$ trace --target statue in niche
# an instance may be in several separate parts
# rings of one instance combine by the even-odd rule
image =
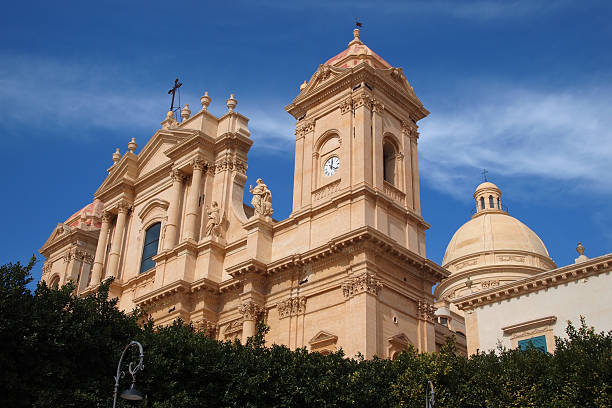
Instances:
[[[270,216],[273,214],[272,203],[272,195],[266,184],[265,185],[260,177],[256,181],[256,187],[254,188],[250,185],[249,190],[253,195],[251,202],[255,210],[255,213],[264,216]]]
[[[213,235],[217,237],[220,235],[220,226],[222,218],[221,211],[216,201],[213,201],[210,207],[207,208],[208,221],[206,227],[205,236],[209,236]]]

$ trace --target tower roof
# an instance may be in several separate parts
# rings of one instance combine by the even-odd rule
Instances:
[[[360,40],[360,30],[356,28],[353,31],[354,38],[348,45],[347,49],[344,50],[324,63],[326,65],[342,68],[349,68],[355,66],[363,60],[371,66],[375,68],[391,68],[390,64],[372,50]]]

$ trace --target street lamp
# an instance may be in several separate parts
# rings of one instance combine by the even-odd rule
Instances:
[[[136,341],[132,341],[124,348],[119,361],[115,378],[114,395],[113,408],[116,408],[117,395],[119,384],[119,379],[125,376],[125,372],[121,370],[121,365],[125,354],[129,347],[135,344],[139,349],[140,354],[138,363],[133,368],[133,362],[129,362],[128,370],[132,377],[132,383],[129,389],[124,390],[120,395],[121,398],[134,401],[141,401],[143,397],[142,393],[135,388],[135,376],[138,371],[142,371],[144,368],[143,359],[144,357],[142,345]]]
[[[435,397],[433,385],[431,381],[427,381],[430,388],[430,391],[426,391],[426,408],[434,408],[435,404]]]

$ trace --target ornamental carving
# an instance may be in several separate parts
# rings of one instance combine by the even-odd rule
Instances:
[[[208,162],[205,161],[200,159],[194,159],[192,163],[193,170],[202,170],[208,167]]]
[[[524,263],[525,261],[525,257],[521,256],[509,255],[499,255],[498,257],[497,255],[497,260],[501,262],[515,262]]]
[[[347,280],[342,285],[343,294],[345,298],[349,298],[364,292],[377,296],[379,292],[383,285],[381,281],[366,271],[365,273],[361,275]]]
[[[272,203],[272,196],[271,192],[261,178],[256,179],[256,187],[249,186],[249,191],[253,196],[251,202],[255,211],[255,213],[264,216],[272,216],[273,212]]]
[[[465,267],[477,265],[478,263],[478,259],[471,259],[473,260],[468,260],[460,263],[456,265],[456,270],[460,270],[465,268]]]
[[[417,307],[417,318],[423,320],[430,322],[434,322],[436,308],[431,304],[423,301],[419,301]]]
[[[299,297],[293,297],[279,302],[277,305],[279,316],[281,318],[292,316],[296,316],[305,313],[306,297],[303,296]]]
[[[102,214],[101,219],[103,223],[107,223],[111,221],[112,215],[107,211],[103,211]]]
[[[371,96],[365,93],[362,93],[354,97],[354,103],[353,105],[355,109],[356,109],[363,106],[370,110],[371,106],[372,100]]]
[[[402,81],[403,72],[402,68],[398,68],[394,67],[395,68],[391,68],[391,72],[390,73],[392,78],[397,81]]]
[[[262,307],[251,301],[242,303],[238,308],[239,313],[242,314],[244,321],[248,321],[257,320],[260,318],[264,311]]]
[[[121,200],[117,205],[117,209],[118,213],[126,213],[131,209],[131,205],[126,201]]]
[[[218,325],[215,323],[206,319],[204,319],[193,322],[193,327],[198,331],[204,331],[209,337],[214,338],[216,333],[218,329]]]
[[[219,160],[215,163],[214,168],[214,173],[219,173],[223,171],[230,170],[228,171],[235,170],[245,175],[248,167],[246,162],[237,158],[226,158]]]
[[[325,186],[318,189],[313,192],[313,196],[315,201],[329,196],[335,193],[340,190],[340,180],[337,180]]]
[[[484,289],[495,287],[499,286],[499,280],[486,280],[481,282],[481,287]]]
[[[45,274],[49,273],[51,271],[52,267],[52,262],[45,262],[43,265],[42,269],[42,273]]]
[[[405,195],[404,193],[387,182],[384,182],[383,187],[384,194],[396,201],[403,203],[403,202]]]
[[[297,137],[302,137],[309,133],[314,131],[315,124],[315,120],[310,120],[302,123],[298,123],[295,133]]]
[[[70,249],[65,253],[63,258],[66,263],[72,260],[76,260],[84,262],[84,263],[93,264],[94,256],[86,251],[78,249]]]
[[[172,180],[175,182],[181,182],[184,180],[185,176],[185,174],[181,171],[177,169],[173,170],[172,170],[170,175]]]
[[[242,319],[237,319],[232,321],[225,327],[224,333],[226,336],[231,335],[238,333],[242,331]]]
[[[319,75],[318,75],[321,80],[321,81],[325,81],[331,77],[332,73],[332,72],[331,68],[327,65],[321,65],[321,67],[319,71]]]
[[[374,99],[372,102],[372,111],[380,113],[381,112],[384,110],[384,105],[380,102],[379,101]]]
[[[351,111],[353,107],[353,100],[350,98],[348,98],[341,102],[340,107],[341,114],[343,114],[347,113]]]

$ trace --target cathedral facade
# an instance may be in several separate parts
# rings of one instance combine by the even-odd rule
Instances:
[[[227,113],[217,118],[207,110],[212,99],[206,94],[201,98],[201,109],[193,115],[187,105],[178,119],[170,111],[159,129],[139,152],[133,139],[125,153],[115,152],[108,176],[95,193],[92,203],[58,225],[40,251],[46,257],[42,279],[52,286],[74,280],[79,294],[91,293],[104,279],[114,277],[110,295],[119,299],[119,307],[128,311],[138,306],[151,315],[156,324],[164,325],[180,318],[206,330],[214,339],[246,339],[255,333],[257,321],[263,319],[270,328],[266,341],[326,353],[341,348],[349,355],[392,357],[412,344],[419,351],[436,351],[450,330],[435,322],[433,287],[450,273],[425,256],[425,230],[430,227],[421,216],[418,161],[418,121],[428,114],[399,67],[393,67],[361,42],[357,28],[347,49],[320,66],[286,110],[297,120],[296,131],[293,208],[287,220],[274,220],[272,193],[263,180],[246,188],[247,155],[252,143],[247,118],[236,111],[237,101],[233,95],[226,101]],[[244,204],[245,194],[252,205]]]

